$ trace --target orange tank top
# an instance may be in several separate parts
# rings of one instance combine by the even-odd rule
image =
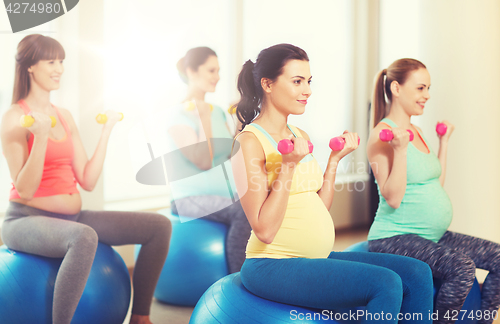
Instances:
[[[79,193],[73,171],[72,164],[74,150],[70,130],[65,120],[60,113],[58,109],[54,106],[58,117],[62,124],[66,134],[63,139],[59,140],[48,139],[42,177],[40,184],[33,197],[42,197],[65,194]],[[10,192],[10,200],[21,198],[12,182],[12,188]],[[30,109],[24,100],[20,100],[18,103],[23,110],[25,114],[30,113]],[[35,136],[31,133],[28,142],[28,150],[30,154]]]

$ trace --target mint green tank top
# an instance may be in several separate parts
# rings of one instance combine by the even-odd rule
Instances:
[[[213,164],[211,169],[207,170],[201,170],[193,163],[182,154],[175,155],[176,159],[168,162],[172,164],[171,169],[175,169],[178,174],[190,175],[178,180],[169,182],[171,193],[171,199],[176,200],[191,196],[215,195],[233,199],[235,186],[230,158],[233,136],[228,131],[226,117],[224,111],[219,106],[215,106],[211,114],[212,138],[218,140],[218,142],[212,142],[213,154]],[[174,110],[167,122],[167,129],[176,125],[185,125],[190,127],[199,133],[199,123],[196,118],[184,110],[183,105],[178,105]],[[172,137],[167,136],[167,145],[169,152],[173,151],[180,152]],[[222,142],[221,139],[228,139]]]
[[[368,235],[368,240],[374,240],[406,234],[416,234],[424,238],[437,242],[447,230],[452,220],[452,205],[450,200],[439,180],[442,171],[440,162],[438,158],[422,135],[422,139],[431,152],[427,154],[417,149],[411,142],[407,147],[407,184],[405,194],[399,208],[395,209],[389,206],[383,196],[377,183],[379,198],[379,205],[375,218]],[[385,117],[382,121],[392,127],[397,127],[396,123]]]

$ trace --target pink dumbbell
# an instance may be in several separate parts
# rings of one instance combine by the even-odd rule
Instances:
[[[439,135],[443,136],[447,132],[447,128],[446,124],[442,123],[438,123],[436,127],[436,131]]]
[[[341,151],[344,147],[345,143],[345,139],[343,137],[339,136],[331,139],[329,143],[329,147],[334,151]],[[358,146],[360,143],[360,139],[358,135]]]
[[[294,146],[293,142],[289,139],[282,139],[278,144],[278,151],[282,154],[288,154],[293,151],[294,147]],[[313,151],[313,144],[309,141],[308,140],[309,153],[312,153]]]
[[[379,134],[379,137],[381,141],[386,142],[391,141],[394,137],[392,130],[388,129],[382,129]],[[414,137],[414,135],[412,131],[410,130],[406,130],[409,132],[410,136],[410,141],[413,141]]]

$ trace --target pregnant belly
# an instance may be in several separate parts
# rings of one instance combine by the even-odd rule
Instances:
[[[254,257],[271,257],[278,258],[293,257],[316,258],[326,258],[332,250],[334,242],[334,225],[330,214],[321,200],[315,191],[314,193],[303,193],[290,196],[289,201],[283,222],[272,243],[270,244],[261,243],[253,233],[250,239],[247,252]]]

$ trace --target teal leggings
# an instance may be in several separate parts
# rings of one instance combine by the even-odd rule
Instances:
[[[246,260],[241,271],[242,282],[249,291],[260,297],[287,304],[330,310],[362,306],[366,306],[365,315],[359,318],[362,323],[398,323],[398,315],[401,319],[399,323],[431,323],[429,316],[433,309],[433,287],[431,270],[427,264],[411,258],[387,254],[356,252],[332,252],[327,259],[292,258],[282,259],[254,258]]]

